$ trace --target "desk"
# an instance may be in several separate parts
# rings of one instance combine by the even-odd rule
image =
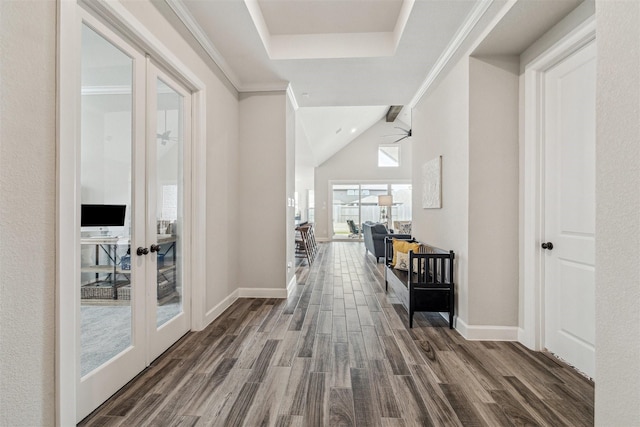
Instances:
[[[86,264],[81,266],[81,273],[95,273],[95,281],[82,286],[81,299],[130,299],[130,278],[131,268],[130,239],[121,237],[96,236],[81,238],[81,246],[95,246],[95,264]],[[172,235],[157,235],[156,242],[162,249],[158,253],[157,267],[158,275],[157,281],[159,297],[170,289],[175,289],[175,274],[172,278],[170,273],[176,269],[176,245],[177,237]],[[171,263],[165,263],[165,257],[170,254]],[[124,275],[125,280],[118,282],[118,275]],[[119,289],[126,286],[128,289]]]

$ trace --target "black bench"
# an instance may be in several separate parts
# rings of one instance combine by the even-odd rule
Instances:
[[[413,327],[413,315],[415,311],[434,312],[449,312],[449,326],[453,330],[454,302],[454,261],[455,255],[453,251],[447,251],[419,242],[412,238],[408,241],[420,244],[419,252],[409,251],[409,258],[408,271],[398,270],[391,266],[393,258],[393,249],[392,238],[385,238],[385,285],[388,292],[389,284],[409,314],[409,328]],[[416,266],[418,271],[413,271]]]

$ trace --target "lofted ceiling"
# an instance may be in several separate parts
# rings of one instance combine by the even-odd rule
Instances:
[[[389,105],[410,105],[423,90],[429,80],[465,41],[469,34],[481,31],[480,19],[486,24],[507,1],[499,0],[164,0],[170,8],[239,92],[282,90],[289,88],[299,107],[299,127],[309,145],[314,165],[318,165],[341,149],[358,135],[383,117]],[[530,17],[548,10],[550,16],[564,14],[582,0],[518,0],[518,4],[528,3],[522,10]],[[513,35],[501,34],[486,51],[495,50],[499,42],[513,40],[513,44],[524,41],[530,32],[517,32],[529,22],[525,20],[512,29]],[[403,111],[401,118],[410,125],[410,112]]]
[[[318,166],[331,157],[336,151],[336,147],[344,147],[357,137],[384,117],[388,108],[384,106],[375,106],[371,107],[362,106],[358,107],[308,107],[299,109],[298,113],[299,123],[308,141],[313,137],[313,142],[309,144],[313,161],[313,166]]]

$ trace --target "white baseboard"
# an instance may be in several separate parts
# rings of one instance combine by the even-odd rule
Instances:
[[[459,318],[456,318],[455,323],[456,327],[455,329],[466,339],[472,341],[476,340],[495,341],[518,341],[518,327],[484,325],[469,325]]]
[[[296,276],[294,275],[289,283],[287,287],[287,298],[292,295],[295,290],[295,288],[297,285],[297,283]]]
[[[316,241],[322,243],[331,242],[332,240],[331,238],[321,237],[317,238],[316,237]]]
[[[238,299],[239,295],[238,289],[233,292],[205,314],[204,325],[203,329],[205,328],[212,322],[217,318],[229,307]]]
[[[287,298],[287,289],[283,288],[238,288],[238,297],[241,298]]]

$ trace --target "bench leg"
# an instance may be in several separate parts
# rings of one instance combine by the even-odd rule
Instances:
[[[411,329],[413,326],[413,316],[415,311],[414,302],[414,292],[412,288],[411,290],[411,285],[410,283],[408,284],[409,290],[409,328]]]
[[[450,290],[450,304],[449,317],[450,329],[454,329],[453,323],[454,315],[455,299],[455,295],[453,285],[452,286]]]

